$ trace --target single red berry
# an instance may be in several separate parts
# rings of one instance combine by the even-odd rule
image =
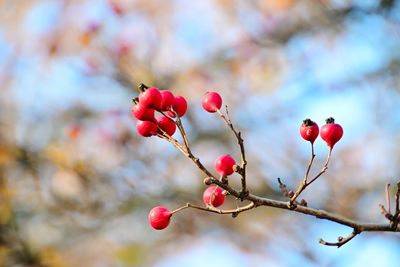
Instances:
[[[222,99],[220,95],[216,92],[208,92],[204,97],[202,103],[202,107],[208,112],[213,113],[220,109],[222,105]]]
[[[135,104],[134,104],[132,108],[132,114],[136,119],[144,121],[155,121],[154,113],[154,109],[142,107],[144,106],[139,102]]]
[[[161,103],[160,110],[163,111],[167,111],[171,109],[174,102],[175,98],[172,92],[168,90],[162,90],[160,91],[161,97]]]
[[[326,120],[326,124],[321,127],[321,134],[320,132],[321,137],[327,144],[330,148],[331,149],[333,149],[334,145],[342,138],[343,134],[343,129],[341,125],[335,123],[334,119],[331,117],[327,119]]]
[[[184,116],[187,110],[188,106],[186,99],[182,96],[175,96],[174,103],[172,106],[172,110],[176,112],[179,116],[180,117]],[[171,117],[175,117],[175,115],[173,112],[169,111],[166,113]]]
[[[156,134],[158,129],[158,127],[155,123],[148,121],[141,121],[139,120],[136,125],[137,132],[141,135],[145,137],[149,137]]]
[[[319,128],[317,124],[313,121],[309,119],[305,119],[300,127],[300,133],[303,139],[312,143],[314,143],[314,142],[318,136],[319,132]]]
[[[218,173],[223,176],[231,175],[234,171],[234,167],[236,164],[235,160],[229,155],[227,154],[225,154],[218,157],[215,162],[215,168]]]
[[[221,206],[224,203],[225,199],[225,194],[224,196],[223,191],[220,187],[216,186],[210,186],[204,191],[203,196],[203,200],[204,204],[209,205],[211,205],[215,207]]]
[[[162,117],[157,118],[158,127],[162,129],[164,131],[170,136],[171,136],[175,133],[176,129],[176,126],[173,120],[164,116],[160,116]]]
[[[150,108],[154,109],[159,110],[161,105],[161,99],[162,99],[160,91],[156,88],[152,87],[147,89],[139,95],[139,101],[142,106],[146,108]]]
[[[165,207],[161,206],[157,206],[157,207],[152,208],[150,212],[148,217],[150,225],[155,229],[157,230],[161,230],[166,228],[169,224],[170,223],[170,219],[173,213],[170,211]]]

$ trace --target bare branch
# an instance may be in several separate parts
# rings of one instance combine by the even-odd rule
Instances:
[[[222,209],[218,209],[210,205],[209,205],[205,207],[196,205],[189,203],[188,203],[184,206],[177,209],[171,212],[174,213],[179,212],[179,211],[187,208],[191,208],[209,212],[221,214],[231,214],[234,216],[232,217],[237,217],[238,214],[245,211],[252,209],[256,207],[254,203],[252,202],[251,201],[248,205],[236,208],[237,209],[232,209],[226,210]]]
[[[175,123],[183,139],[184,144],[188,152],[192,151],[190,149],[190,148],[187,136],[185,131],[180,117],[177,112],[173,111],[176,117],[176,119]]]
[[[398,182],[397,185],[397,190],[395,196],[395,212],[393,217],[392,226],[393,229],[397,229],[400,222],[400,182]]]
[[[218,114],[231,130],[234,134],[236,138],[240,148],[241,160],[241,164],[237,171],[241,176],[241,186],[242,184],[241,196],[240,198],[242,202],[244,199],[244,195],[245,197],[248,193],[246,182],[246,169],[247,163],[244,144],[244,141],[241,135],[241,132],[236,130],[231,121],[229,114],[228,106],[226,104],[225,108],[226,112],[226,116],[219,110],[217,110]]]
[[[310,169],[312,164],[315,157],[314,152],[314,148],[312,144],[312,154],[306,173],[304,178],[302,182],[291,199],[288,204],[290,208],[294,208],[293,207],[294,202],[301,193],[310,185],[315,181],[323,174],[325,173],[328,168],[329,163],[330,161],[332,149],[329,149],[328,155],[324,165],[320,172],[313,178],[309,181],[307,181]]]
[[[385,218],[389,220],[390,221],[394,220],[393,219],[393,215],[392,214],[388,212],[384,206],[385,205],[379,204],[379,206],[381,210],[381,214],[383,214]]]
[[[390,190],[390,184],[388,184],[390,183],[386,184],[385,189],[386,201],[388,209],[388,213],[390,214],[391,212],[391,208],[390,193],[389,188]]]
[[[345,237],[338,237],[338,241],[336,242],[327,242],[322,239],[320,239],[319,243],[328,246],[334,246],[338,247],[338,248],[342,246],[351,240],[359,234],[360,232],[356,230],[354,230],[349,236]]]
[[[395,208],[395,212],[396,214],[400,214],[400,182],[398,182],[397,185],[397,189],[395,197],[396,206]]]

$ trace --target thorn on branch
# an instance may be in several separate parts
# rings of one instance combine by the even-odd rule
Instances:
[[[294,194],[294,192],[290,190],[290,192],[287,188],[286,184],[285,184],[280,180],[282,179],[278,177],[277,179],[279,184],[279,187],[282,193],[285,197],[291,198]],[[292,192],[293,194],[289,193]]]

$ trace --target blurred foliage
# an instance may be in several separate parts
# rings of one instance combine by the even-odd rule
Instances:
[[[385,133],[387,142],[399,141],[400,118],[398,114],[400,50],[400,5],[398,1],[359,1],[301,0],[241,1],[209,0],[205,1],[91,0],[24,1],[4,0],[0,2],[0,266],[156,266],[159,259],[179,253],[209,237],[233,243],[242,254],[281,261],[280,266],[294,266],[272,250],[266,251],[271,246],[291,248],[291,255],[297,255],[311,266],[335,266],[341,262],[334,258],[329,264],[310,243],[319,236],[309,218],[287,219],[292,215],[269,209],[257,210],[230,221],[227,217],[188,211],[175,215],[171,227],[161,234],[150,229],[147,224],[147,212],[153,206],[161,204],[174,208],[188,202],[200,203],[203,187],[201,173],[186,159],[161,140],[140,138],[134,131],[135,122],[130,116],[131,98],[137,95],[136,87],[140,82],[172,90],[189,98],[190,110],[184,120],[195,153],[211,168],[215,157],[224,151],[239,155],[232,135],[217,119],[201,112],[198,102],[206,91],[212,89],[220,91],[235,121],[243,131],[249,153],[249,183],[254,193],[282,199],[276,181],[278,174],[292,187],[301,178],[308,155],[298,143],[297,124],[312,99],[334,99],[338,92],[354,91],[365,97],[371,95],[365,107],[376,120],[358,140],[338,148],[327,178],[313,194],[305,194],[317,206],[348,216],[370,220],[382,219],[368,207],[381,201],[383,186],[389,177],[399,177],[399,148],[380,140]],[[377,59],[357,64],[353,52],[357,49],[363,58],[371,59],[371,51],[362,46],[347,50],[343,43],[360,40],[374,47]],[[348,115],[355,112],[340,104],[329,111]],[[377,152],[389,158],[381,160]],[[324,70],[333,75],[326,78]],[[327,63],[317,65],[323,58]],[[343,181],[353,177],[355,182]],[[233,199],[227,206],[237,204]]]

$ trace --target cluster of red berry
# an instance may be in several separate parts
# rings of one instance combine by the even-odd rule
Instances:
[[[340,124],[335,123],[334,119],[331,117],[326,120],[326,124],[321,127],[321,132],[319,132],[319,128],[317,124],[313,121],[309,119],[305,119],[300,127],[300,133],[303,139],[307,140],[313,144],[320,133],[321,138],[325,141],[331,150],[332,150],[335,144],[342,138],[343,134],[343,129]]]
[[[175,133],[176,129],[175,122],[170,118],[175,118],[176,114],[180,117],[184,116],[188,107],[186,99],[182,96],[174,96],[172,92],[168,90],[161,90],[154,88],[149,88],[140,93],[139,97],[134,99],[134,105],[132,109],[132,115],[138,120],[136,126],[137,132],[144,137],[149,137],[155,135],[161,130],[171,136]],[[158,117],[155,117],[155,111],[159,111],[162,115]]]

